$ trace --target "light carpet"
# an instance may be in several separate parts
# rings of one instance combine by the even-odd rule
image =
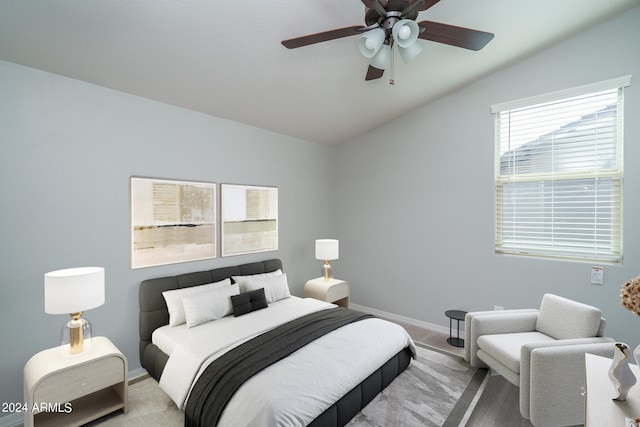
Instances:
[[[459,356],[431,347],[417,343],[417,359],[413,359],[408,368],[359,413],[352,419],[348,426],[355,427],[401,426],[405,427],[420,426],[443,426],[448,427],[464,425],[466,419],[472,410],[477,397],[481,392],[481,385],[487,374],[486,370],[473,368]],[[160,388],[154,379],[148,378],[129,386],[129,411],[126,415],[119,412],[104,417],[89,424],[91,426],[113,427],[138,426],[182,426],[184,422],[184,415]]]

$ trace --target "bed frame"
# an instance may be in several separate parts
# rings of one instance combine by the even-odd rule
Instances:
[[[139,321],[140,343],[139,353],[141,365],[155,379],[159,381],[168,359],[167,355],[151,342],[152,333],[156,329],[169,323],[169,314],[162,292],[169,290],[196,286],[220,281],[232,276],[249,275],[275,271],[282,268],[282,262],[278,258],[262,261],[167,277],[145,280],[141,282],[139,290]],[[409,349],[405,348],[397,354],[312,422],[310,426],[316,427],[343,426],[399,375],[410,364],[411,354]]]

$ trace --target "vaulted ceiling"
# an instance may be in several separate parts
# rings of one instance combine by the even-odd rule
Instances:
[[[285,39],[352,25],[364,25],[365,5],[359,0],[257,0],[248,2],[208,0],[2,0],[0,4],[0,59],[28,66],[314,142],[331,145],[340,144],[473,81],[638,5],[638,0],[549,0],[527,1],[499,0],[441,0],[418,16],[417,21],[431,20],[495,33],[495,38],[481,51],[473,51],[419,39],[423,52],[408,65],[397,58],[394,68],[394,85],[389,84],[389,70],[381,80],[364,81],[368,60],[361,56],[357,48],[358,35],[290,50],[279,44]]]

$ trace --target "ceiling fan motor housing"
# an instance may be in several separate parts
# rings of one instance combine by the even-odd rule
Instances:
[[[380,26],[388,33],[390,33],[393,27],[401,18],[401,12],[397,11],[389,11],[387,17],[381,18]]]
[[[408,19],[415,20],[420,12],[416,11],[411,13],[406,16],[403,16],[403,11],[409,6],[410,2],[409,0],[390,0],[385,7],[386,15],[382,15],[374,9],[368,9],[365,14],[365,22],[367,26],[373,26],[377,24],[380,28],[384,29],[389,39],[392,35],[392,29],[396,23],[403,19]]]

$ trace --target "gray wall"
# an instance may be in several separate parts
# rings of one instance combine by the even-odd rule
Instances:
[[[130,371],[139,368],[138,345],[138,284],[143,279],[276,257],[283,259],[293,294],[301,295],[305,280],[320,276],[321,264],[314,259],[314,239],[330,236],[332,229],[329,206],[330,186],[325,170],[333,161],[335,149],[307,142],[9,63],[0,61],[0,173],[1,197],[0,222],[3,226],[0,249],[1,286],[0,359],[0,402],[22,402],[22,369],[28,358],[39,351],[59,344],[59,329],[69,316],[44,313],[43,276],[46,272],[63,268],[95,265],[104,267],[106,272],[106,304],[85,314],[93,324],[94,335],[108,336],[128,358]],[[188,180],[277,186],[279,190],[279,251],[133,270],[129,266],[129,178],[133,175]]]
[[[352,300],[358,304],[438,325],[448,325],[443,313],[446,309],[485,310],[500,304],[506,308],[538,307],[542,293],[551,292],[601,307],[608,321],[607,334],[633,345],[640,344],[640,319],[620,306],[619,291],[621,283],[640,274],[640,148],[640,54],[637,43],[640,38],[640,8],[635,8],[623,15],[491,75],[381,127],[338,148],[338,178],[341,184],[335,205],[339,207],[338,235],[341,245],[342,275],[351,282]],[[624,265],[605,265],[604,286],[590,285],[591,264],[494,255],[494,119],[490,112],[490,105],[625,75],[633,74],[632,84],[625,94]]]

